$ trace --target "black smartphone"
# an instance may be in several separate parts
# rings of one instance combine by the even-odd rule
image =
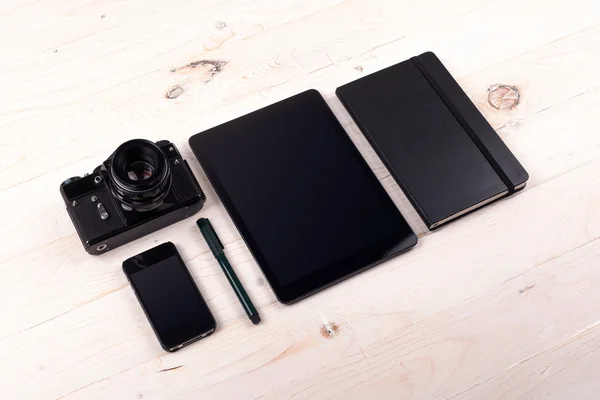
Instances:
[[[177,250],[173,243],[167,242],[128,259],[123,262],[123,269],[162,347],[167,351],[172,352],[209,335],[216,329],[216,323],[208,307]]]

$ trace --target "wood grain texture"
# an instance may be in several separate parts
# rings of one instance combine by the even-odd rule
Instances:
[[[191,0],[187,1],[81,0],[4,0],[0,5],[0,205],[3,219],[0,234],[0,303],[4,307],[0,327],[0,396],[7,399],[164,399],[168,398],[247,399],[598,399],[600,354],[600,112],[600,3],[590,0],[458,0],[454,2],[393,0]],[[320,90],[382,183],[422,239],[414,250],[290,307],[279,304],[188,147],[187,139],[193,134],[309,88]],[[472,214],[430,234],[333,93],[335,87],[428,50],[435,51],[532,176],[525,191]],[[189,161],[209,199],[200,214],[216,224],[230,260],[261,313],[263,324],[252,326],[190,218],[97,258],[85,254],[64,208],[57,186],[68,177],[90,171],[124,141],[136,137],[173,140]],[[216,318],[219,330],[212,336],[175,354],[161,350],[122,272],[121,261],[168,239],[177,245]],[[487,94],[498,85],[514,86],[521,96],[515,107],[493,108]]]

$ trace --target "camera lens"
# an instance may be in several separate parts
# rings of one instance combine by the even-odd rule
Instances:
[[[131,180],[136,181],[140,181],[148,179],[152,177],[154,169],[150,164],[144,161],[135,161],[127,167],[127,175]]]
[[[169,192],[172,180],[169,163],[167,158],[160,148],[150,141],[140,139],[136,139],[124,143],[118,147],[110,159],[109,186],[113,195],[126,207],[140,212],[153,210],[161,205]]]

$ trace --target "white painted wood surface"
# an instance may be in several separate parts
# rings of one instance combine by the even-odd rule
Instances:
[[[0,396],[4,399],[182,399],[600,399],[600,90],[600,5],[594,0],[421,0],[191,0],[187,1],[83,0],[3,0],[0,4],[0,273]],[[188,147],[187,140],[192,134],[309,88],[317,88],[326,98],[407,218],[423,238],[414,250],[290,307],[278,303]],[[338,86],[427,50],[435,51],[532,175],[523,193],[485,208],[430,235],[332,93]],[[198,215],[209,217],[222,235],[228,256],[264,318],[260,326],[251,326],[191,218],[97,258],[86,255],[65,210],[57,187],[65,178],[91,171],[124,140],[137,137],[175,141],[191,164],[210,200]],[[214,335],[172,355],[161,350],[121,270],[121,260],[169,239],[177,244],[220,326]],[[488,89],[496,84],[515,85],[522,97],[517,107],[498,111],[488,104]],[[330,322],[335,335],[327,335],[322,318]]]

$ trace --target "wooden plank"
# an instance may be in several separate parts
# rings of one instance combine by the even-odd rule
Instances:
[[[0,391],[4,398],[315,398],[498,399],[511,398],[598,399],[597,365],[600,324],[598,305],[599,199],[599,135],[600,3],[589,0],[561,1],[463,0],[453,2],[378,0],[295,0],[290,2],[227,0],[147,2],[4,1],[0,6],[0,80],[5,96],[0,96],[0,209],[4,210],[0,242],[0,301],[5,312],[0,329]],[[332,93],[339,85],[427,50],[435,51],[532,175],[526,191],[475,213],[425,237],[415,250],[288,308],[277,301],[185,143],[191,134],[313,86],[322,92],[385,187],[420,235],[429,233]],[[173,140],[182,150],[210,199],[201,213],[218,225],[228,256],[264,317],[261,326],[251,326],[193,223],[187,220],[97,258],[84,253],[58,193],[58,184],[67,177],[89,171],[105,159],[120,142],[133,137]],[[121,271],[121,260],[166,240],[175,241],[215,315],[220,329],[213,337],[177,353],[168,355],[160,349]],[[496,84],[514,85],[522,95],[518,106],[496,111],[488,102],[488,89]]]
[[[82,250],[81,245],[63,208],[62,200],[56,196],[47,198],[37,209],[37,214],[27,216],[10,214],[5,217],[9,226],[20,226],[28,231],[28,241],[19,240],[10,229],[0,231],[0,240],[10,245],[0,250],[6,258],[0,267],[9,277],[0,283],[0,288],[13,289],[17,282],[42,286],[32,297],[22,300],[31,301],[38,297],[54,315],[47,315],[38,308],[31,310],[30,317],[20,309],[21,318],[14,321],[14,327],[7,321],[0,329],[7,334],[15,333],[22,324],[33,325],[69,309],[80,302],[100,295],[104,292],[119,287],[122,283],[118,278],[119,270],[114,271],[115,277],[108,280],[102,280],[99,286],[89,285],[89,292],[72,292],[72,297],[61,294],[57,299],[53,300],[65,279],[74,279],[73,271],[63,267],[66,262],[78,265],[76,286],[96,281],[95,272],[106,273],[107,266],[120,265],[120,261],[155,244],[179,237],[184,238],[183,250],[187,252],[186,259],[192,259],[206,250],[192,222],[186,221],[135,242],[123,248],[115,250],[100,258],[90,257]],[[569,130],[578,123],[600,124],[597,114],[589,115],[588,110],[600,102],[600,92],[593,91],[555,108],[552,114],[536,114],[527,124],[523,124],[518,128],[522,133],[522,139],[530,135],[536,135],[527,154],[537,159],[532,165],[538,167],[539,172],[548,171],[556,175],[594,159],[597,155],[598,137],[593,130],[583,129]],[[243,242],[211,189],[208,194],[210,200],[201,214],[218,221],[233,262],[242,263],[247,267],[241,275],[249,282],[255,282],[262,278]],[[56,191],[55,184],[65,172],[58,171],[44,178],[45,186],[41,186],[39,182],[26,183],[14,188],[14,196],[0,196],[0,208],[9,208],[36,188],[43,193]],[[419,222],[410,212],[408,204],[402,200],[403,196],[391,178],[382,177],[384,184],[405,212],[413,216],[413,224]],[[226,281],[221,278],[218,285],[224,293],[230,293],[228,306],[236,308],[236,300],[229,291]],[[258,288],[265,298],[274,301],[273,295],[268,287]],[[561,145],[564,131],[572,132],[568,143]],[[482,209],[478,214],[493,215],[493,208]],[[204,258],[198,261],[214,263],[207,253]],[[33,264],[35,274],[22,266]],[[204,179],[201,184],[206,189],[211,188]],[[52,275],[57,279],[51,283],[46,280]],[[560,132],[556,137],[545,132]],[[532,182],[538,176],[532,172]],[[15,256],[28,251],[22,257]],[[195,246],[188,250],[187,245]],[[214,285],[211,280],[207,285]],[[526,163],[527,157],[521,160]],[[530,170],[531,165],[525,164]]]
[[[184,393],[220,398],[240,396],[258,397],[272,387],[271,398],[288,398],[301,392],[301,397],[327,398],[385,383],[386,393],[399,392],[413,399],[437,389],[449,397],[482,381],[490,386],[496,375],[531,356],[580,340],[576,333],[597,323],[598,295],[591,289],[599,277],[586,266],[598,264],[592,256],[599,251],[595,241],[581,263],[581,249],[567,256],[567,268],[561,255],[600,237],[599,213],[600,185],[588,185],[584,196],[580,190],[584,184],[600,179],[600,163],[596,161],[488,209],[492,211],[473,215],[426,237],[416,250],[311,298],[289,308],[262,298],[258,302],[266,324],[249,329],[244,317],[223,322],[222,317],[231,311],[218,286],[199,274],[196,260],[189,263],[222,327],[212,338],[179,353],[165,355],[158,347],[130,288],[110,291],[55,318],[0,341],[0,353],[16,375],[30,378],[9,388],[9,393],[25,393],[34,397],[44,392],[56,397],[98,381],[76,393],[83,398],[93,393],[101,397],[115,391],[133,397],[149,389],[149,394]],[[557,315],[554,308],[543,309],[550,296],[563,305],[579,291],[590,298],[577,299],[577,308]],[[565,273],[564,290],[550,290],[555,284],[546,282],[554,268]],[[322,330],[321,313],[334,325],[337,334],[330,339]],[[111,267],[106,278],[114,277],[126,286],[118,264]],[[444,366],[431,385],[431,364]],[[184,364],[183,368],[160,374],[158,370]],[[581,287],[567,283],[586,275]],[[37,353],[36,363],[19,363],[19,358],[32,360]],[[540,322],[552,317],[552,330]],[[556,212],[554,200],[563,205],[563,212]],[[217,265],[205,266],[218,276]],[[527,331],[513,331],[513,322]],[[530,302],[534,292],[541,304]],[[74,367],[82,372],[75,377],[71,372]],[[506,351],[495,351],[503,343]],[[61,382],[54,387],[47,382]],[[587,342],[589,335],[580,335]]]
[[[597,114],[588,112],[587,104],[596,100],[585,96],[595,96],[594,91],[600,78],[594,72],[600,65],[598,39],[598,28],[594,27],[581,33],[532,51],[474,75],[460,81],[497,128],[502,128],[500,132],[504,139],[530,172],[532,177],[529,187],[534,187],[538,180],[542,182],[589,161],[598,155],[598,135],[585,127],[598,125]],[[497,82],[498,70],[509,71],[519,69],[537,71],[523,89],[522,104],[510,112],[491,111],[486,104],[487,91],[483,86]],[[70,223],[61,208],[61,200],[54,196],[46,209],[51,210],[52,217],[43,212],[19,217],[19,223],[28,226],[34,237],[40,238],[41,242],[22,242],[0,250],[0,260],[12,257],[23,252],[22,246],[29,248],[40,246],[47,235],[48,223],[58,219],[58,227],[49,228],[59,235],[73,233]],[[66,167],[61,168],[43,177],[33,179],[28,186],[5,191],[0,201],[0,206],[4,207],[26,197],[33,186],[50,193],[57,190],[56,185],[67,177],[87,171],[100,164],[113,149],[107,147],[103,152]],[[391,179],[385,179],[384,183],[416,230],[422,234],[427,232],[417,216]],[[363,153],[381,179],[389,175],[364,139],[353,135]],[[577,85],[565,85],[558,89],[535,89],[529,94],[527,87],[542,88],[548,80],[563,81],[574,75],[578,76]],[[537,117],[538,123],[526,124],[528,117],[554,106],[553,113]],[[558,72],[550,66],[540,68],[540,59],[564,65]],[[340,119],[349,118],[340,108],[339,101],[329,100]],[[201,184],[206,187],[204,174],[192,163],[195,172],[201,179]],[[182,149],[186,158],[194,159],[188,147],[183,144]],[[54,152],[49,152],[43,156],[51,159],[62,156]],[[508,83],[521,85],[520,81],[515,82],[514,73]],[[5,231],[5,239],[10,241],[11,231]],[[574,52],[565,52],[564,48],[576,48]],[[581,91],[586,87],[591,92],[583,95]],[[9,167],[3,176],[9,175],[13,170]],[[32,167],[44,168],[40,164],[35,163]],[[554,135],[555,140],[549,140],[549,135]],[[29,148],[25,143],[18,147]],[[10,146],[5,153],[10,154]],[[574,102],[569,106],[571,97]],[[66,153],[70,147],[64,147]],[[15,179],[22,179],[16,174]],[[573,97],[581,95],[581,99]]]
[[[331,92],[338,85],[361,75],[357,70],[341,73],[337,68],[315,75],[310,72],[322,67],[332,50],[339,49],[339,55],[331,58],[336,61],[370,52],[379,59],[378,69],[425,50],[435,49],[458,77],[471,70],[452,62],[459,56],[447,54],[445,38],[465,25],[490,18],[489,7],[476,8],[473,1],[458,2],[438,17],[436,13],[427,20],[434,24],[444,18],[451,20],[445,31],[437,32],[438,43],[426,43],[419,48],[412,41],[398,40],[419,26],[414,18],[430,14],[426,3],[409,14],[393,0],[372,3],[367,15],[363,16],[364,2],[354,1],[331,7],[242,41],[223,46],[207,53],[202,44],[207,37],[219,33],[213,22],[200,24],[193,18],[181,19],[181,15],[166,14],[167,21],[174,19],[184,34],[176,38],[156,31],[156,26],[169,27],[154,20],[139,20],[138,25],[109,29],[106,34],[88,37],[72,50],[54,53],[50,50],[28,59],[26,65],[18,64],[8,70],[35,76],[39,63],[48,65],[40,79],[6,80],[6,90],[13,96],[1,104],[9,124],[2,130],[12,133],[0,173],[2,189],[37,176],[42,172],[93,156],[106,157],[125,137],[135,137],[139,131],[146,137],[162,139],[165,132],[173,132],[169,137],[182,142],[193,133],[268,103],[259,95],[271,86],[284,87],[278,96],[269,96],[270,102],[311,87]],[[511,56],[589,26],[595,15],[586,11],[597,7],[593,1],[579,1],[567,9],[557,1],[545,5],[552,20],[547,21],[554,29],[539,37],[537,33],[531,40],[509,41],[513,46],[504,50],[502,56]],[[213,80],[211,69],[195,71],[192,78],[181,78],[169,71],[206,57],[210,60],[229,60],[227,67]],[[173,102],[163,98],[168,89],[181,84],[180,79],[191,79],[186,89],[187,96]],[[480,68],[498,61],[489,48],[479,64],[473,55],[462,60]],[[43,144],[36,140],[40,126],[38,121],[44,121],[44,126],[52,126],[52,140]],[[491,10],[503,17],[517,5],[504,0]],[[352,34],[346,41],[340,39],[344,29],[325,21],[343,21]],[[474,42],[478,47],[472,49],[472,54],[483,54],[485,42]],[[74,141],[78,143],[78,157],[69,152]],[[365,19],[374,23],[373,29],[364,32]],[[29,148],[23,156],[14,150],[20,146]],[[254,48],[266,48],[268,53],[256,52]],[[52,61],[59,57],[68,59],[61,62]],[[137,40],[122,41],[130,35]],[[315,31],[313,25],[326,27]],[[405,46],[399,51],[395,44]],[[244,108],[242,99],[248,99]],[[295,35],[299,31],[307,35]]]

